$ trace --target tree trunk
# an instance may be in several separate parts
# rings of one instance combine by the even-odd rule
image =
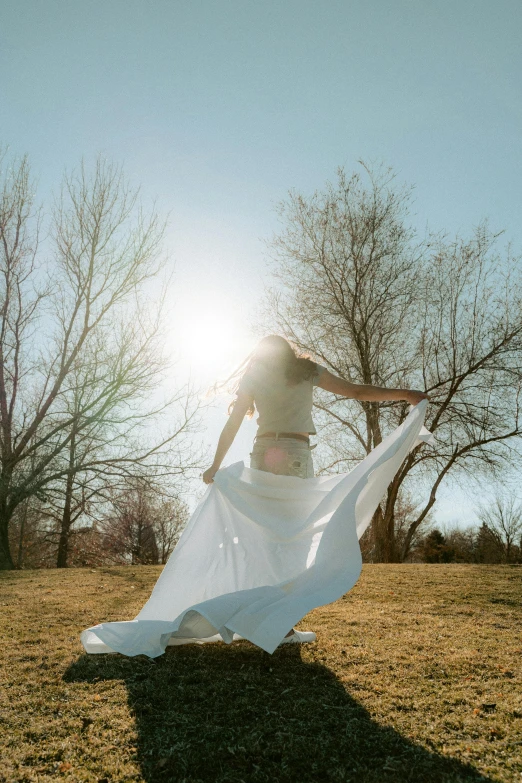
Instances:
[[[58,548],[57,563],[57,568],[67,568],[68,546],[70,534],[71,518],[72,490],[72,475],[68,475],[65,499],[61,523],[60,536]]]
[[[22,569],[23,545],[23,540],[28,513],[29,498],[24,503],[21,519],[19,537],[19,543],[18,548],[17,561],[16,565],[17,569]]]
[[[395,521],[393,513],[393,508],[386,508],[384,515],[380,505],[372,517],[372,531],[374,544],[372,562],[389,563],[401,562],[397,549],[395,534]]]
[[[386,562],[385,557],[386,547],[383,515],[381,506],[379,505],[374,513],[372,520],[373,551],[372,558],[373,562]]]
[[[11,515],[9,513],[6,508],[5,503],[0,503],[0,570],[11,570],[15,568],[11,555],[9,543],[8,529]]]
[[[75,470],[74,471],[76,452],[75,447],[76,443],[77,423],[76,417],[72,425],[73,429],[69,449],[69,470],[67,474],[65,497],[61,523],[60,535],[57,559],[57,568],[63,568],[67,567],[68,551],[72,515],[71,511],[73,496],[73,489]]]

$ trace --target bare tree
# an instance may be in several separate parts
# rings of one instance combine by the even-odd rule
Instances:
[[[127,323],[119,330],[115,328],[101,340],[89,360],[75,367],[71,375],[70,387],[64,394],[65,410],[71,421],[68,447],[61,452],[62,459],[67,460],[65,482],[61,476],[47,487],[47,494],[59,517],[59,541],[57,551],[57,567],[67,566],[68,541],[78,527],[86,524],[89,509],[110,496],[110,490],[125,485],[130,476],[142,476],[146,468],[153,468],[158,492],[163,493],[165,480],[173,486],[197,464],[198,460],[189,438],[196,422],[197,404],[192,403],[192,410],[184,407],[181,425],[171,442],[165,442],[159,451],[153,449],[143,458],[147,436],[143,428],[160,414],[165,415],[177,405],[185,406],[190,397],[186,389],[176,391],[167,404],[155,409],[146,405],[147,397],[153,396],[161,367],[161,357],[156,361],[132,323]]]
[[[261,326],[279,330],[338,375],[354,383],[407,388],[425,388],[431,399],[426,425],[437,436],[437,446],[419,446],[410,453],[391,484],[372,521],[376,559],[389,562],[405,560],[417,532],[435,504],[438,489],[445,477],[494,476],[520,456],[515,448],[521,431],[519,408],[522,373],[522,271],[509,250],[504,258],[494,251],[496,237],[482,224],[469,240],[432,236],[420,241],[408,223],[412,189],[396,187],[391,169],[373,169],[362,163],[370,184],[365,185],[359,172],[349,177],[340,169],[337,182],[308,198],[294,192],[278,207],[283,229],[271,242],[276,285],[268,290]],[[400,424],[408,413],[407,404],[351,401],[322,394],[316,404],[323,438],[323,471],[341,471],[352,466],[382,441],[383,433]],[[427,497],[404,533],[398,536],[396,509],[401,490],[411,490],[411,478],[427,489]]]
[[[178,497],[173,498],[165,498],[158,504],[154,519],[154,526],[160,563],[165,564],[176,545],[187,523],[189,516],[189,509],[185,502]]]
[[[503,561],[507,563],[513,562],[514,552],[518,557],[519,549],[517,543],[522,537],[522,504],[514,495],[506,496],[498,493],[492,504],[480,504],[477,509],[477,516],[482,525],[487,527],[488,533],[494,541],[497,548],[502,554]]]
[[[154,312],[142,305],[148,283],[156,279],[164,264],[161,248],[164,226],[154,211],[147,217],[138,202],[138,193],[127,186],[120,169],[99,159],[91,176],[83,165],[78,173],[67,175],[53,211],[47,267],[37,267],[40,219],[33,209],[33,188],[26,159],[18,165],[1,170],[0,180],[0,569],[14,567],[9,544],[9,525],[18,506],[28,497],[47,499],[47,493],[64,495],[60,565],[65,564],[67,531],[71,526],[72,487],[143,472],[145,466],[174,479],[195,465],[196,460],[188,447],[187,438],[194,425],[197,407],[191,388],[178,388],[169,399],[154,401],[153,389],[159,381],[164,364],[161,352],[161,306]],[[165,428],[165,414],[169,414],[171,425]]]
[[[32,569],[54,567],[56,560],[56,545],[49,533],[48,517],[42,513],[42,504],[36,497],[26,499],[18,505],[13,515],[9,529],[10,550],[13,554],[13,558],[16,569],[27,568]]]
[[[423,502],[419,497],[415,499],[412,493],[403,485],[397,496],[394,509],[394,530],[397,549],[401,551],[403,547],[405,538],[412,523],[416,520],[419,513],[419,507],[422,508]],[[367,528],[360,542],[364,562],[378,562],[381,550],[377,539],[378,529],[372,525]],[[423,536],[434,523],[433,511],[430,511],[426,517],[422,526],[416,530],[412,537],[406,560],[410,561],[415,557],[417,550],[422,543]]]
[[[124,489],[112,493],[111,507],[105,518],[97,527],[101,534],[105,556],[112,562],[126,564],[165,564],[179,538],[188,518],[188,507],[177,497],[168,497],[158,492],[158,488],[145,477],[131,479]]]

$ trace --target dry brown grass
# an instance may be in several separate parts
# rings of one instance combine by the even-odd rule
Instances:
[[[79,643],[79,631],[100,621],[133,618],[146,599],[161,569],[157,567],[29,571],[0,574],[2,675],[0,712],[2,781],[166,781],[170,782],[223,781],[348,781],[384,783],[522,780],[522,742],[521,641],[522,567],[451,565],[366,566],[357,587],[341,600],[310,614],[300,627],[316,629],[319,641],[309,646],[281,648],[272,657],[246,642],[172,648],[156,660],[115,655],[86,656]]]

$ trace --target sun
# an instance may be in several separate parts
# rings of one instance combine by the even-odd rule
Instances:
[[[191,372],[209,379],[226,377],[245,357],[252,349],[255,342],[252,338],[240,307],[232,300],[228,300],[207,293],[190,296],[178,304],[173,332],[174,347],[182,362],[190,368]]]

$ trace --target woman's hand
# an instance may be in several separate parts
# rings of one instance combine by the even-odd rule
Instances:
[[[428,394],[419,390],[407,390],[405,393],[404,399],[412,405],[415,406],[421,401],[425,399],[429,400]]]
[[[202,478],[205,484],[209,484],[213,483],[213,479],[218,469],[218,468],[212,466],[206,470],[202,475]]]

